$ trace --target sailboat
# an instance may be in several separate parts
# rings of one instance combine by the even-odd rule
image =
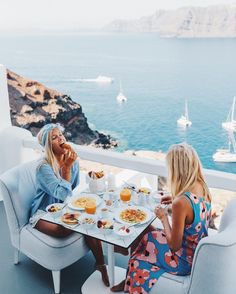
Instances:
[[[121,82],[120,80],[120,91],[116,98],[118,102],[126,102],[127,100],[127,99],[123,93]]]
[[[236,97],[235,98],[234,96],[232,105],[231,107],[226,121],[222,123],[222,127],[227,130],[230,131],[234,131],[235,133],[236,129],[236,120],[234,118],[235,107]]]
[[[236,162],[236,144],[234,135],[232,131],[231,130],[228,134],[229,136],[229,145],[228,149],[217,149],[216,153],[213,156],[213,160],[217,162]],[[231,150],[231,148],[232,149],[232,153]],[[232,144],[232,148],[231,147]]]
[[[187,100],[185,100],[185,111],[184,115],[183,115],[177,120],[177,124],[185,127],[187,126],[191,126],[192,124],[193,123],[189,120],[188,111],[188,107]]]

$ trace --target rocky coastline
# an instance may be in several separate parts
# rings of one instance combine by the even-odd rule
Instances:
[[[119,146],[117,140],[96,130],[92,130],[89,126],[85,114],[83,113],[81,105],[73,101],[70,96],[49,88],[38,82],[30,79],[25,78],[7,69],[7,76],[12,125],[24,128],[30,131],[34,136],[37,134],[41,127],[48,123],[60,123],[65,129],[64,133],[67,139],[74,143],[82,145],[91,145],[107,149]]]

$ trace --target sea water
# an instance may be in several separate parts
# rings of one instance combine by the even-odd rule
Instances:
[[[236,39],[192,39],[160,38],[155,34],[113,34],[91,33],[86,34],[16,35],[10,35],[0,36],[0,63],[4,64],[10,69],[21,75],[38,81],[65,94],[71,95],[72,99],[80,103],[91,127],[100,131],[111,134],[119,140],[120,144],[118,151],[131,150],[149,150],[166,152],[171,144],[185,141],[195,147],[205,168],[220,170],[230,172],[236,172],[236,163],[215,163],[211,157],[217,148],[226,147],[228,142],[227,133],[222,129],[221,124],[226,118],[232,103],[233,97],[236,93]],[[183,114],[185,99],[188,99],[189,117],[193,125],[185,130],[177,126],[176,120]],[[115,79],[113,84],[103,84],[80,82],[80,78],[95,78],[99,75],[111,76]],[[119,104],[116,100],[119,90],[120,80],[122,84],[123,94],[128,98],[127,103]]]

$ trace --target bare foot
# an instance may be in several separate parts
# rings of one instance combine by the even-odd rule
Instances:
[[[124,280],[118,284],[114,286],[110,289],[112,292],[123,292],[124,290],[125,284],[125,280]]]
[[[115,246],[114,249],[115,252],[118,253],[119,253],[126,256],[129,255],[129,252],[127,248],[124,248],[119,246]]]
[[[106,265],[104,264],[102,265],[95,265],[95,269],[101,272],[102,280],[105,285],[105,286],[109,287],[110,285],[108,276],[107,271]]]

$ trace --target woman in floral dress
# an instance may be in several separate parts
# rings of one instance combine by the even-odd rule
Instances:
[[[161,221],[163,225],[163,230],[157,229],[153,230],[145,235],[137,247],[132,253],[129,261],[126,279],[119,284],[110,289],[115,292],[123,291],[136,294],[141,294],[148,293],[161,275],[165,272],[176,275],[186,275],[190,274],[194,253],[199,242],[202,238],[208,235],[208,226],[211,213],[211,198],[209,190],[204,179],[200,161],[197,154],[193,148],[184,143],[171,146],[169,150],[166,159],[168,171],[168,181],[172,196],[163,197],[161,203],[172,203],[172,225],[170,225],[167,215],[162,207],[156,207],[155,212],[157,216]]]

